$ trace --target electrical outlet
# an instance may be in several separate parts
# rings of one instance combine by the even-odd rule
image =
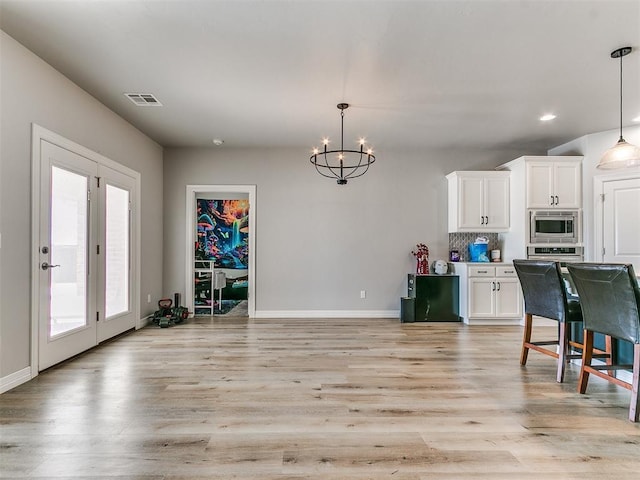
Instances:
[[[147,303],[151,303],[151,294],[148,294],[147,297]]]
[[[360,297],[361,299],[365,299],[366,297],[366,290],[361,290],[360,293]]]

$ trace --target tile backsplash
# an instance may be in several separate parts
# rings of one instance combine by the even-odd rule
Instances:
[[[468,245],[474,242],[477,237],[486,237],[489,241],[488,250],[496,249],[500,249],[499,233],[472,233],[466,232],[464,233],[449,233],[449,250],[458,250],[461,262],[465,262],[469,261]]]

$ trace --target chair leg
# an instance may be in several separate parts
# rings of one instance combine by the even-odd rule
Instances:
[[[614,343],[611,336],[607,335],[605,338],[605,352],[609,355],[606,360],[606,365],[614,365],[614,358],[616,358],[616,353],[614,350]],[[615,370],[608,370],[608,374],[613,377],[617,376]]]
[[[524,324],[523,341],[520,360],[520,365],[526,365],[529,349],[527,344],[531,342],[532,326],[532,314],[525,314],[524,320]]]
[[[640,398],[639,394],[640,372],[640,344],[634,344],[634,354],[632,376],[632,385],[630,405],[629,416],[629,420],[633,422],[638,422],[640,415]]]
[[[585,329],[583,335],[584,335],[584,339],[582,357],[582,362],[579,379],[578,385],[578,389],[579,393],[584,394],[586,391],[589,376],[589,372],[585,371],[585,366],[591,366],[592,357],[593,353],[593,348],[594,332],[589,330]]]
[[[567,331],[568,331],[566,322],[560,321],[559,324],[558,350],[557,369],[557,382],[562,383],[564,379],[565,370],[567,361],[568,341]]]

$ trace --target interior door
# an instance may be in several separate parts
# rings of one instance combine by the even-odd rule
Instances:
[[[134,196],[135,179],[113,169],[100,165],[99,170],[99,194],[98,201],[99,211],[98,224],[100,233],[97,251],[98,260],[97,303],[98,308],[97,325],[97,341],[100,342],[135,327],[135,322],[132,274],[133,257],[132,204]]]
[[[612,181],[607,181],[603,183],[604,202],[603,207],[603,261],[617,263],[633,263],[636,273],[640,273],[640,207],[640,178],[634,178]]]
[[[39,265],[35,266],[39,275],[39,343],[38,367],[40,371],[96,345],[96,300],[95,296],[97,256],[90,254],[97,248],[95,234],[97,222],[94,206],[97,196],[94,188],[98,171],[96,162],[45,141],[41,141],[40,176],[41,198],[40,213]]]

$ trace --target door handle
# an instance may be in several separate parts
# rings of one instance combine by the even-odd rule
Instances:
[[[559,203],[559,198],[556,194],[555,199],[555,205],[558,205]]]
[[[41,269],[46,271],[47,270],[51,268],[61,267],[59,266],[61,265],[51,265],[47,262],[43,262],[41,265]]]
[[[551,200],[551,204],[553,207],[554,203],[554,197],[552,194],[550,197]]]
[[[481,225],[484,225],[484,218],[486,217],[482,216],[481,217]]]
[[[497,291],[500,291],[500,282],[497,282]]]

